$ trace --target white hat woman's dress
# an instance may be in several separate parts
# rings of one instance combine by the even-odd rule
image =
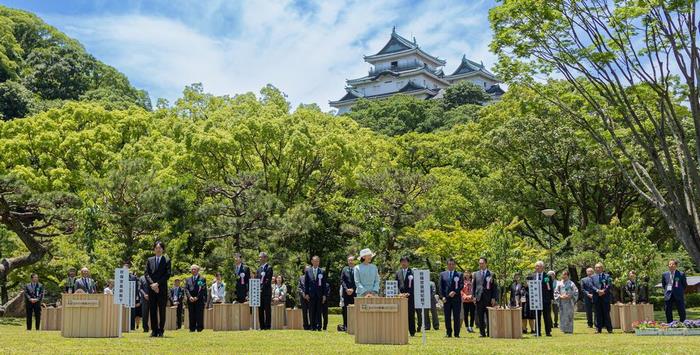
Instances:
[[[365,248],[360,251],[360,255],[359,256],[361,260],[364,256],[369,256],[374,257],[375,255],[369,248]]]

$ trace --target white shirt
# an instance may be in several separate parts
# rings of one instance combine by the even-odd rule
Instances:
[[[224,282],[219,282],[215,281],[212,285],[210,289],[211,296],[212,298],[212,302],[217,303],[219,303],[224,302],[226,293],[225,286]]]

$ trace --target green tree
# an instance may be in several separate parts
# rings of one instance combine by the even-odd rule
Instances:
[[[700,50],[696,44],[697,28],[696,1],[653,1],[611,2],[592,0],[581,1],[565,0],[544,2],[537,0],[506,0],[490,11],[490,19],[495,35],[492,48],[499,56],[498,73],[507,80],[526,83],[583,127],[604,150],[641,197],[657,209],[696,264],[700,264],[700,221],[698,217],[700,189],[700,80],[696,72]],[[563,76],[578,95],[554,89],[531,79],[535,76],[551,78],[557,75]]]
[[[450,110],[457,107],[465,105],[482,105],[488,102],[491,98],[484,90],[481,86],[469,81],[461,81],[447,88],[446,88],[442,99],[442,103],[445,110]]]
[[[19,83],[11,81],[0,83],[0,120],[6,120],[28,116],[34,109],[34,94]]]

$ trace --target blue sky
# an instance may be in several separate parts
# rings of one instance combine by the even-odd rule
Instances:
[[[494,6],[494,0],[474,0],[415,1],[405,0],[323,1],[301,0],[269,1],[190,1],[164,0],[74,1],[0,0],[4,5],[34,12],[47,22],[81,42],[92,55],[126,74],[134,85],[149,92],[153,101],[161,96],[171,101],[179,97],[184,86],[196,82],[203,83],[205,90],[215,94],[234,94],[258,90],[269,82],[284,91],[295,106],[299,103],[317,103],[325,110],[329,109],[328,101],[340,98],[344,93],[345,80],[366,75],[369,66],[361,57],[377,52],[387,41],[393,26],[406,38],[416,37],[418,44],[428,52],[448,61],[445,72],[452,72],[458,65],[462,54],[475,61],[482,61],[491,68],[496,57],[487,50],[491,35],[488,20],[488,9]]]

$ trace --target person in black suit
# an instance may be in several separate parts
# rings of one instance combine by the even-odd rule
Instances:
[[[90,277],[90,273],[88,267],[83,267],[81,270],[81,277],[75,280],[75,288],[74,292],[80,290],[85,293],[90,294],[96,294],[96,284],[94,280]]]
[[[323,310],[323,304],[326,303],[329,289],[326,275],[324,270],[319,267],[320,259],[318,256],[313,256],[311,260],[312,267],[307,270],[305,274],[305,280],[304,284],[305,288],[304,293],[305,293],[304,298],[309,302],[310,314],[310,329],[314,331],[321,331],[322,327],[321,318]]]
[[[354,277],[354,272],[355,260],[354,256],[350,255],[347,259],[347,266],[342,269],[341,274],[341,282],[343,305],[342,309],[343,325],[343,331],[347,331],[347,309],[348,305],[354,304],[354,298],[356,297]]]
[[[175,279],[173,288],[170,289],[169,296],[171,306],[176,307],[176,328],[179,329],[182,327],[183,309],[183,302],[185,298],[185,293],[184,289],[180,284],[180,279]]]
[[[403,256],[400,260],[401,268],[396,271],[396,277],[399,287],[399,291],[403,296],[408,298],[408,327],[410,336],[414,336],[416,331],[415,318],[414,289],[413,281],[414,277],[412,269],[408,267],[410,262],[408,256]],[[460,319],[459,315],[456,319]],[[459,331],[455,333],[458,335]]]
[[[593,268],[587,268],[586,271],[587,276],[581,279],[581,287],[583,295],[584,303],[584,308],[586,315],[588,328],[593,328],[593,288],[592,281],[591,277],[593,276],[594,272]]]
[[[686,313],[684,296],[687,285],[687,280],[685,274],[682,272],[677,270],[678,260],[673,259],[668,262],[668,267],[669,271],[663,273],[662,278],[662,288],[664,291],[665,313],[667,322],[669,323],[673,321],[673,307],[675,303],[678,312],[679,318],[682,323],[686,320]]]
[[[168,257],[162,254],[165,252],[165,243],[158,241],[154,243],[154,250],[155,256],[149,257],[146,266],[145,277],[149,286],[148,294],[149,300],[151,330],[151,337],[163,337],[166,318],[166,308],[168,300],[168,281],[171,275],[171,262]]]
[[[547,336],[551,336],[552,322],[552,301],[554,298],[554,280],[548,273],[544,272],[544,262],[538,260],[535,265],[535,272],[528,277],[529,280],[536,280],[541,282],[542,294],[542,303],[543,309],[537,315],[537,328],[538,332],[537,336],[541,336],[542,330],[542,318],[544,317],[545,332]]]
[[[200,267],[197,265],[192,265],[190,269],[192,276],[186,279],[185,284],[185,294],[188,302],[189,324],[189,328],[190,332],[201,332],[204,328],[204,311],[207,300],[207,288],[206,279],[202,276],[199,275]]]
[[[610,315],[611,293],[612,280],[609,275],[604,272],[604,267],[602,263],[597,263],[595,266],[595,274],[591,277],[591,281],[593,288],[593,301],[595,313],[595,318],[596,332],[601,333],[604,326],[609,333],[613,333],[612,323]]]
[[[493,275],[488,268],[488,262],[487,258],[483,257],[479,259],[479,266],[480,270],[473,273],[472,279],[474,283],[474,298],[476,301],[476,307],[478,324],[480,329],[480,337],[486,337],[490,335],[488,327],[488,312],[487,307],[491,307],[495,306],[498,300],[498,288]]]
[[[272,266],[268,264],[268,255],[264,252],[260,252],[259,257],[261,265],[258,269],[255,276],[261,280],[260,306],[258,311],[260,326],[260,330],[267,330],[271,329],[271,309],[272,287],[273,270]]]
[[[31,273],[31,282],[25,285],[24,290],[26,317],[26,322],[27,330],[31,332],[32,322],[32,314],[34,315],[35,321],[35,330],[40,330],[41,310],[41,306],[44,295],[44,288],[39,282],[39,276],[35,273]]]
[[[300,306],[302,311],[303,325],[304,330],[311,330],[309,312],[309,303],[305,297],[305,278],[306,272],[311,266],[305,265],[303,269],[302,276],[301,274],[298,281],[297,290],[300,302]]]
[[[143,332],[149,332],[150,329],[149,324],[150,309],[149,306],[149,284],[144,275],[139,278],[138,287],[140,297],[141,309],[141,315]]]
[[[454,259],[450,258],[447,262],[447,270],[440,273],[440,288],[443,299],[444,310],[446,329],[446,337],[451,338],[454,330],[454,337],[459,338],[461,322],[460,316],[461,310],[461,300],[460,291],[463,286],[462,275],[455,270],[456,264]]]
[[[236,283],[235,290],[236,303],[243,303],[247,301],[249,286],[249,281],[251,276],[250,272],[250,268],[243,264],[243,260],[241,254],[237,253],[235,255],[235,265],[234,267]]]

